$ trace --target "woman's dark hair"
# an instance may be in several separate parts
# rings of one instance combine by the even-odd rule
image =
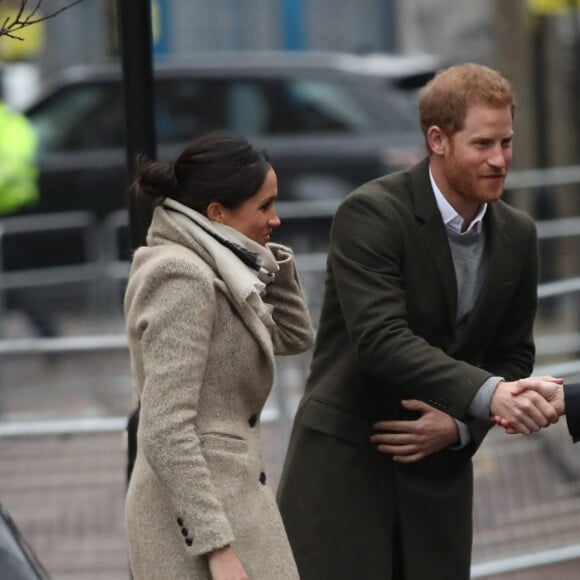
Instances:
[[[210,202],[219,202],[229,209],[234,209],[250,198],[260,189],[271,166],[268,153],[263,150],[257,150],[243,136],[222,132],[212,132],[195,139],[183,151],[174,163],[142,160],[137,167],[135,179],[130,189],[131,195],[145,196],[155,205],[161,205],[165,198],[169,197],[205,215]]]

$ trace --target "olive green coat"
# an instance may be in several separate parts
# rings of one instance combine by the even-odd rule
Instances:
[[[470,419],[466,409],[480,385],[491,376],[502,376],[509,380],[530,375],[534,356],[532,330],[536,307],[537,267],[535,226],[528,216],[499,201],[489,206],[486,215],[488,273],[464,331],[455,334],[456,280],[446,232],[432,192],[426,160],[408,171],[380,178],[359,188],[339,207],[332,226],[325,295],[309,380],[295,422],[279,490],[279,504],[302,580],[332,580],[338,579],[391,580],[392,576],[394,529],[400,529],[405,580],[463,580],[469,577],[472,530],[472,474],[471,457],[490,425]],[[402,418],[400,400],[418,398],[469,424],[473,443],[461,450],[445,450],[414,464],[396,464],[386,455],[378,454],[369,441],[373,420]]]

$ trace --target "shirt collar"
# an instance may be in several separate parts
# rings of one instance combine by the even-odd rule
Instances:
[[[478,213],[472,221],[466,231],[462,232],[464,220],[456,211],[447,200],[437,185],[432,174],[431,168],[429,168],[429,175],[432,188],[434,192],[436,202],[442,217],[444,225],[456,233],[463,235],[470,233],[480,234],[482,230],[483,221],[487,208],[488,203],[482,204]]]

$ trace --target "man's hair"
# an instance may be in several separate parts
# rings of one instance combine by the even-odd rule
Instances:
[[[446,135],[451,136],[463,128],[467,108],[472,105],[483,105],[500,108],[510,105],[513,117],[515,110],[515,97],[510,83],[496,71],[486,66],[468,63],[449,67],[438,72],[421,90],[419,94],[419,119],[421,128],[426,140],[428,129],[435,124],[442,129]]]

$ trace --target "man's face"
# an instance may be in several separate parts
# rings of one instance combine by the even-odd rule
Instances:
[[[510,107],[495,108],[479,104],[468,107],[463,128],[450,137],[445,136],[443,140],[445,144],[442,160],[443,185],[442,189],[452,206],[479,205],[495,201],[501,197],[505,180],[512,158],[512,143],[513,133],[512,116]]]

